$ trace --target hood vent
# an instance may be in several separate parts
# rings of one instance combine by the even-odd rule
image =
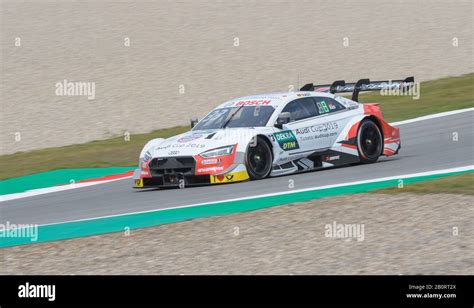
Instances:
[[[215,131],[214,133],[212,133],[205,138],[206,139],[212,139],[216,133]]]

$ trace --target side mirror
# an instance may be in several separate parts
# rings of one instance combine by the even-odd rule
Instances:
[[[192,117],[194,118],[191,118],[190,122],[191,128],[195,128],[194,127],[199,121],[196,117]]]
[[[276,127],[280,129],[282,129],[284,124],[286,124],[290,122],[291,120],[291,113],[289,112],[282,112],[278,117],[276,121],[275,126]]]

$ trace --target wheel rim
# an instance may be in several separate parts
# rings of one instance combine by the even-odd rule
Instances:
[[[380,154],[381,146],[380,133],[378,129],[374,126],[370,126],[366,127],[362,132],[361,139],[361,147],[363,152],[368,158],[372,158],[376,157]]]
[[[257,145],[257,146],[249,148],[248,158],[248,162],[249,166],[256,175],[261,176],[265,176],[268,171],[268,163],[270,159],[270,154],[265,149],[265,148],[260,145]]]

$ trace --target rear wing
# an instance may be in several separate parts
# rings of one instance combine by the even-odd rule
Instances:
[[[355,83],[347,83],[343,80],[339,80],[335,81],[331,84],[321,85],[315,85],[312,83],[307,84],[300,89],[300,91],[307,91],[326,92],[334,94],[337,93],[341,93],[352,92],[352,100],[357,102],[359,92],[364,91],[380,91],[386,89],[399,89],[405,91],[409,90],[414,84],[414,77],[408,77],[403,80],[370,81],[369,79],[361,79]]]

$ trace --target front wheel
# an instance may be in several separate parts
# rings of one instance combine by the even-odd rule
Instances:
[[[360,160],[363,163],[373,163],[377,161],[379,157],[382,153],[383,147],[383,140],[382,135],[378,126],[370,119],[365,119],[361,124],[359,128],[357,138],[357,142]]]
[[[266,177],[270,174],[272,166],[272,162],[273,158],[271,149],[267,142],[261,137],[257,137],[256,144],[250,144],[247,149],[246,158],[246,165],[247,169],[250,179],[255,180],[262,179]]]

